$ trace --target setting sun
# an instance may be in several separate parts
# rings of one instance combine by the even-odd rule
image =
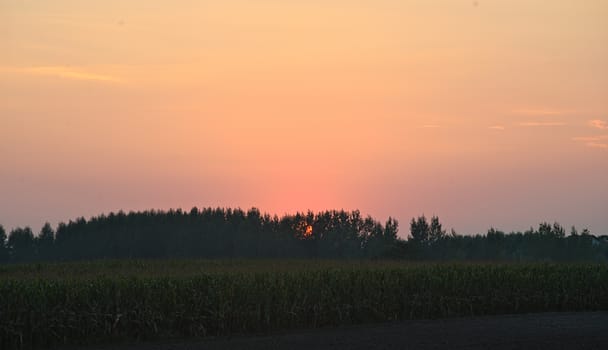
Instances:
[[[308,227],[307,225],[304,233],[304,237],[307,238],[311,237],[313,233],[313,227],[310,225],[308,225]]]

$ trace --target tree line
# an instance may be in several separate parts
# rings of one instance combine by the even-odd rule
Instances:
[[[193,208],[189,211],[178,210],[109,213],[88,219],[81,218],[58,225],[55,229],[47,222],[36,236],[29,227],[15,228],[7,234],[0,224],[0,262],[68,261],[98,259],[151,258],[324,258],[331,259],[354,258],[383,258],[421,260],[490,261],[608,261],[608,236],[595,237],[586,229],[579,234],[574,227],[567,236],[564,228],[558,224],[541,223],[538,228],[522,232],[507,233],[493,229],[482,235],[468,236],[446,231],[435,215],[429,221],[424,215],[411,219],[409,236],[405,240],[398,236],[399,224],[393,217],[382,223],[369,216],[363,217],[359,211],[331,211],[298,213],[280,217],[261,213],[256,207],[248,210],[225,208]]]

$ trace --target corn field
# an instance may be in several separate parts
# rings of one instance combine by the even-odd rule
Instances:
[[[294,328],[314,328],[409,319],[557,311],[608,310],[608,265],[522,264],[412,264],[396,262],[274,261],[109,261],[88,263],[0,266],[0,349],[25,349],[67,345],[80,345],[127,341],[142,341],[175,338],[190,338],[266,332]]]

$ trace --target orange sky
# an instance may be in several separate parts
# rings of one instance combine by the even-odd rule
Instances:
[[[298,210],[357,209],[383,220],[390,215],[402,220],[401,235],[406,234],[409,218],[422,213],[439,215],[445,225],[463,233],[481,233],[491,226],[518,231],[547,220],[608,234],[608,38],[608,2],[603,0],[497,0],[493,1],[425,0],[313,0],[205,1],[183,0],[27,1],[5,0],[0,3],[0,222],[7,228],[29,224],[37,230],[46,219],[53,223],[109,211],[198,206],[257,206],[263,211],[281,214]]]

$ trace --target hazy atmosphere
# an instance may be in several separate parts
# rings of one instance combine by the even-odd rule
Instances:
[[[492,226],[508,231],[523,230],[544,220],[588,229],[597,234],[608,234],[608,2],[604,0],[399,1],[393,0],[263,0],[183,1],[179,0],[31,1],[0,0],[0,223],[7,228],[29,225],[37,231],[46,220],[52,223],[112,211],[216,206],[251,207],[279,215],[303,210],[356,209],[379,218],[395,217],[402,222],[401,237],[406,235],[409,218],[421,214],[441,216],[443,224],[461,233],[480,233]]]

